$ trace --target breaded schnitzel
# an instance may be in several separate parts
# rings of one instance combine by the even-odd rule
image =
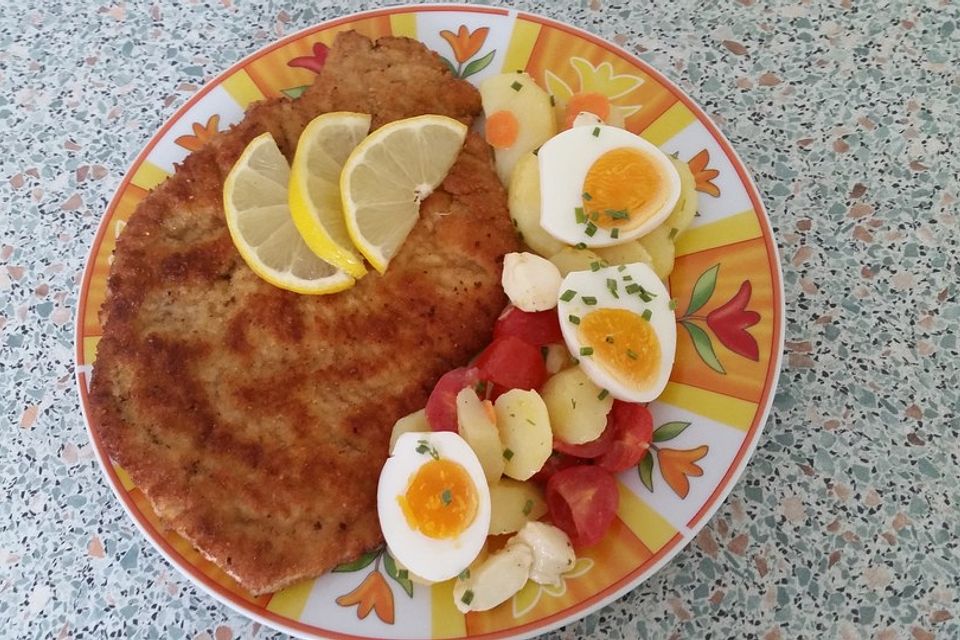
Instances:
[[[414,41],[387,37],[374,43],[352,32],[339,36],[316,83],[298,100],[276,99],[255,105],[240,124],[210,140],[140,204],[118,241],[101,316],[104,328],[91,384],[92,422],[108,451],[149,498],[160,518],[256,595],[320,574],[381,543],[376,504],[378,474],[386,457],[390,429],[397,418],[423,406],[438,376],[464,363],[489,341],[493,323],[506,301],[500,285],[502,254],[518,249],[488,145],[472,133],[445,181],[421,206],[421,217],[385,275],[368,274],[352,289],[329,296],[303,296],[273,287],[252,273],[233,246],[225,224],[221,198],[223,179],[250,139],[269,130],[289,158],[306,123],[321,112],[344,110],[372,113],[374,127],[399,118],[428,113],[446,114],[469,124],[480,111],[480,98],[472,86],[451,76],[438,56]]]

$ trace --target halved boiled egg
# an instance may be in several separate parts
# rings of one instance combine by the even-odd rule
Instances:
[[[578,117],[578,125],[555,136],[546,142],[538,151],[541,195],[541,226],[555,238],[571,245],[581,244],[590,247],[610,246],[641,236],[651,231],[670,215],[680,196],[681,186],[679,174],[669,158],[653,144],[626,130],[601,124],[584,123],[586,119]]]
[[[631,402],[650,402],[661,394],[668,381],[675,357],[676,333],[675,315],[666,288],[650,267],[642,263],[601,268],[595,271],[578,271],[569,273],[561,283],[558,310],[562,332],[567,346],[573,356],[579,358],[579,366],[593,382],[618,399]]]
[[[458,576],[476,557],[484,545],[489,527],[491,512],[489,488],[479,461],[471,448],[458,434],[451,432],[412,433],[400,435],[381,472],[378,488],[378,513],[382,532],[392,555],[409,572],[429,582],[438,582]]]

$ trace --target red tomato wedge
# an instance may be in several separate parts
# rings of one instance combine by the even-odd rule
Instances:
[[[558,439],[554,439],[553,448],[557,451],[580,458],[589,459],[597,458],[604,455],[610,448],[614,439],[614,429],[610,418],[608,416],[607,425],[601,435],[596,440],[581,444],[570,444]]]
[[[536,482],[545,484],[555,474],[561,470],[580,465],[587,464],[586,460],[560,452],[554,451],[541,468],[531,479]]]
[[[480,378],[492,382],[501,387],[508,389],[518,388],[527,390],[539,388],[545,381],[547,376],[545,365],[539,348],[528,343],[514,336],[505,336],[496,339],[478,356],[474,364],[480,370]]]
[[[648,452],[653,436],[653,419],[645,405],[615,401],[609,416],[604,435],[608,432],[612,432],[611,441],[608,449],[596,459],[595,463],[614,474],[636,466]]]
[[[456,400],[457,394],[466,387],[475,385],[480,379],[479,371],[475,368],[461,367],[448,372],[439,379],[431,393],[425,408],[427,421],[433,431],[458,431]]]
[[[593,545],[602,539],[615,517],[619,502],[619,494],[616,481],[611,473],[602,468],[592,465],[582,465],[568,468],[557,472],[548,481],[546,489],[546,499],[552,521],[569,536],[574,546],[579,548]]]
[[[537,312],[525,312],[513,306],[509,306],[497,321],[494,327],[494,338],[512,336],[538,347],[545,345],[564,342],[556,309]]]

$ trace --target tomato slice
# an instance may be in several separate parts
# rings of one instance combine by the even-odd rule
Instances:
[[[558,471],[548,481],[546,489],[546,498],[551,518],[555,524],[567,534],[576,548],[585,547],[595,544],[602,539],[615,517],[619,502],[619,494],[616,481],[611,473],[600,467],[592,465],[581,465]]]
[[[448,372],[439,379],[431,393],[425,408],[427,421],[433,431],[458,431],[456,400],[457,394],[464,388],[474,385],[480,381],[479,370],[473,367],[461,367]]]
[[[541,468],[531,479],[536,482],[543,484],[547,483],[552,476],[561,470],[588,463],[586,460],[560,452],[554,451]]]
[[[647,455],[653,437],[653,419],[647,407],[640,404],[615,401],[608,418],[608,423],[604,433],[613,432],[609,449],[597,458],[596,463],[612,473],[617,473],[635,466]]]
[[[496,339],[479,355],[475,363],[480,372],[480,378],[487,380],[507,389],[519,388],[528,390],[538,388],[545,382],[547,375],[545,365],[539,348],[528,343],[514,336],[505,336]]]
[[[554,438],[553,448],[557,451],[580,458],[589,459],[597,458],[604,455],[610,448],[614,439],[614,429],[608,416],[607,425],[601,435],[596,440],[581,444],[570,444],[558,439]]]
[[[538,312],[526,312],[509,305],[494,326],[494,338],[514,336],[536,347],[545,345],[564,342],[559,321],[559,317],[556,309],[547,310]]]

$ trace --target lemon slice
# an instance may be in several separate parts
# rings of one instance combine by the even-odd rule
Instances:
[[[318,256],[357,278],[367,273],[362,258],[355,252],[344,222],[341,202],[339,180],[343,165],[350,153],[369,132],[371,115],[346,112],[333,112],[319,116],[310,122],[301,134],[291,168],[289,200],[293,221],[307,245]]]
[[[264,133],[251,140],[225,179],[223,193],[225,214],[229,231],[236,247],[248,266],[263,279],[281,288],[305,294],[331,293],[351,287],[355,281],[353,277],[315,255],[302,238],[293,222],[288,202],[289,166],[270,133]]]
[[[454,119],[437,115],[425,115],[390,123],[375,131],[359,144],[348,157],[341,174],[340,188],[347,231],[354,244],[379,273],[383,273],[418,219],[420,202],[426,198],[445,177],[459,154],[468,128]]]

